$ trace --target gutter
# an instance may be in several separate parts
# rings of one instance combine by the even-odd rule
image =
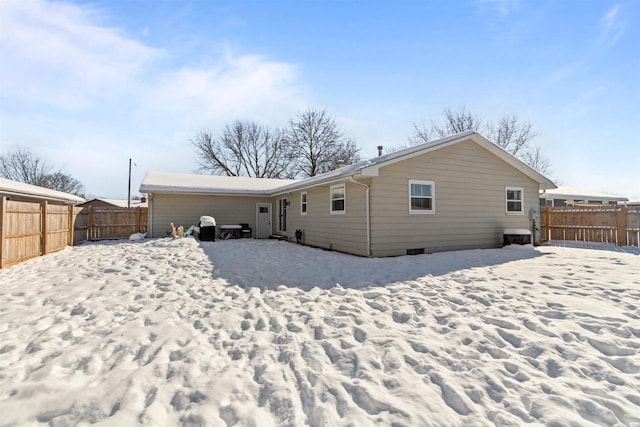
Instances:
[[[367,256],[371,258],[371,232],[370,209],[370,187],[363,183],[356,181],[353,176],[349,176],[349,180],[353,183],[361,186],[365,188],[366,192],[366,228],[367,250]]]
[[[51,201],[56,202],[61,202],[67,205],[74,205],[80,204],[85,202],[82,201],[69,199],[65,198],[61,198],[53,196],[48,196],[32,193],[28,193],[10,190],[0,190],[0,193],[9,197],[14,197],[34,199]]]
[[[345,180],[353,180],[352,176],[340,176],[330,180],[313,182],[303,186],[292,188],[287,188],[288,186],[283,187],[280,189],[276,189],[269,195],[272,197],[276,197],[285,194],[290,194],[291,192],[302,191],[306,190],[310,188],[319,186],[323,185],[332,185],[330,184],[345,182]],[[360,185],[366,186],[367,185],[354,181],[352,181]]]

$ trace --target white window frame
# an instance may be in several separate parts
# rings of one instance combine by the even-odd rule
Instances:
[[[338,184],[330,186],[329,203],[330,201],[330,215],[344,215],[346,211],[346,184]],[[336,200],[343,200],[343,210],[333,210],[333,202]],[[334,199],[333,194],[335,189],[341,189],[343,196],[341,199]]]
[[[516,187],[506,186],[505,189],[505,209],[507,215],[524,215],[524,191],[522,187]],[[509,202],[520,202],[520,211],[509,211]],[[520,199],[509,199],[508,196],[509,191],[520,191]]]
[[[413,180],[409,180],[408,187],[408,194],[409,214],[435,214],[435,182],[433,181]],[[431,209],[429,210],[419,209],[421,210],[416,210],[412,209],[412,198],[431,198]],[[431,196],[427,197],[419,196],[413,196],[411,190],[412,184],[421,185],[427,185],[431,187]]]
[[[308,205],[307,200],[308,202],[308,196],[306,191],[300,193],[300,215],[307,215]]]

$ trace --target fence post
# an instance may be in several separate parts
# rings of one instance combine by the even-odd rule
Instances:
[[[550,207],[544,205],[543,210],[544,208],[545,225],[546,227],[547,241],[551,241],[551,216]]]
[[[617,219],[616,223],[617,229],[617,246],[626,246],[627,228],[626,220],[627,216],[627,208],[625,205],[621,205],[617,213]]]
[[[88,208],[86,230],[87,228],[87,238],[88,242],[93,240],[91,236],[92,236],[92,205],[89,205]]]
[[[47,219],[48,203],[45,199],[41,203],[41,255],[46,255],[47,253],[48,234],[47,227],[48,217]]]
[[[141,217],[140,212],[140,208],[138,207],[136,207],[134,213],[135,211],[135,228],[134,233],[136,233],[140,232],[140,219]]]
[[[6,197],[2,196],[0,199],[0,270],[4,265],[4,247],[5,243],[6,217],[5,213],[6,209]]]
[[[68,242],[68,246],[73,246],[74,238],[74,205],[69,205],[69,227]]]

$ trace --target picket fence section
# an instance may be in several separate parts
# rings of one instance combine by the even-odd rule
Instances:
[[[612,206],[545,207],[542,208],[542,237],[543,241],[556,240],[561,240],[591,242],[640,247],[640,207],[630,207],[622,205]]]

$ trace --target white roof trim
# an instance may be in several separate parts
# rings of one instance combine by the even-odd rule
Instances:
[[[12,195],[17,196],[64,202],[68,204],[77,204],[85,202],[84,198],[72,194],[24,183],[2,178],[0,178],[0,194]]]
[[[226,195],[265,196],[270,196],[274,190],[285,185],[296,182],[292,180],[240,177],[175,173],[168,173],[151,171],[146,174],[142,181],[139,191],[143,193],[170,193],[193,194]]]

